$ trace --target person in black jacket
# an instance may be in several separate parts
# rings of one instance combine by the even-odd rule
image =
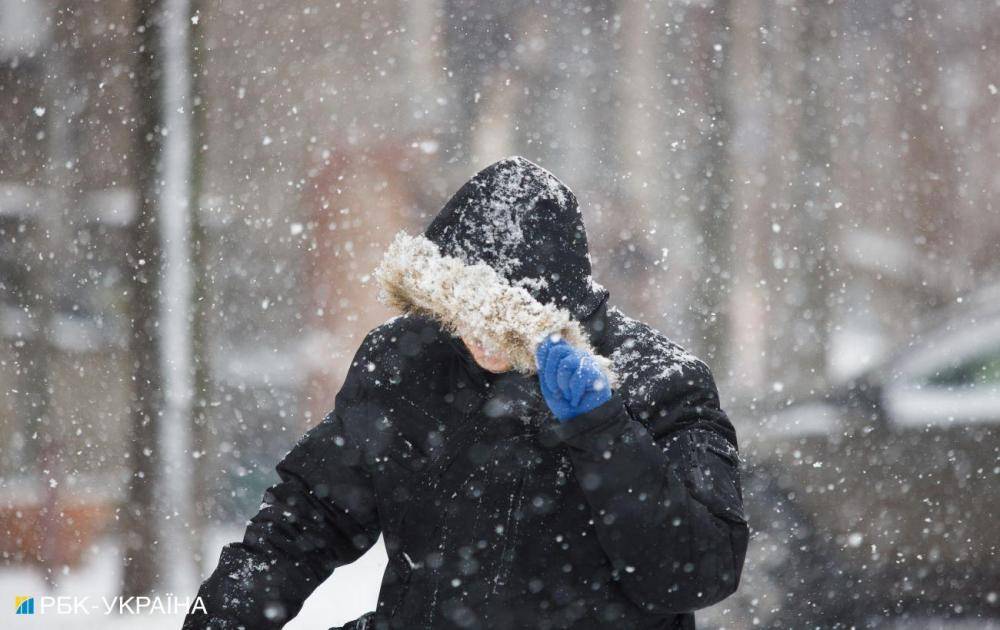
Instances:
[[[328,415],[301,438],[276,468],[281,481],[268,490],[242,541],[225,546],[216,569],[198,590],[207,612],[190,611],[184,629],[278,629],[297,614],[309,594],[337,568],[355,561],[383,535],[389,558],[375,610],[342,627],[346,630],[626,628],[631,629],[694,628],[694,611],[720,601],[737,589],[748,541],[735,430],[723,410],[709,367],[648,325],[630,318],[608,302],[609,292],[592,278],[585,230],[575,195],[552,174],[522,157],[501,160],[476,174],[448,202],[420,236],[398,235],[376,273],[383,299],[404,311],[367,334]]]

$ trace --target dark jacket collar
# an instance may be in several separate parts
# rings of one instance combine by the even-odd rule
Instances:
[[[446,332],[450,344],[454,347],[456,352],[459,356],[460,363],[471,380],[481,388],[485,388],[492,382],[497,379],[500,375],[489,371],[481,367],[477,362],[460,337]]]
[[[603,298],[591,314],[580,321],[589,336],[591,344],[598,353],[605,355],[604,344],[607,338],[607,333],[608,319],[607,315],[608,303],[608,295],[606,292]]]

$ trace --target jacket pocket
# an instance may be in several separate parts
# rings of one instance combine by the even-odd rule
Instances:
[[[747,519],[743,504],[740,476],[740,460],[737,450],[723,437],[710,431],[698,430],[687,431],[685,452],[687,463],[686,470],[683,478],[692,496],[717,517],[736,523],[746,523]]]

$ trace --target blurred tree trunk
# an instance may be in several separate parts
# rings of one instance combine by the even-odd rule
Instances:
[[[489,103],[481,99],[489,93],[484,79],[488,79],[497,71],[501,54],[508,55],[513,47],[509,34],[515,25],[513,21],[522,7],[521,0],[515,3],[495,3],[490,5],[489,20],[477,11],[482,5],[474,0],[445,0],[442,5],[445,15],[459,15],[470,16],[467,20],[447,20],[444,36],[448,73],[453,76],[455,102],[450,108],[451,123],[446,134],[447,144],[444,151],[446,162],[473,166],[473,170],[487,164],[471,164],[479,122]],[[495,156],[475,156],[481,161],[492,162]],[[464,174],[468,168],[462,168],[458,171]]]
[[[896,78],[898,82],[902,172],[905,177],[903,214],[914,229],[913,237],[920,255],[928,264],[921,267],[922,273],[916,284],[923,289],[916,297],[925,309],[937,308],[953,300],[955,293],[954,281],[948,274],[952,268],[960,268],[967,251],[955,247],[956,207],[959,202],[956,161],[949,135],[942,122],[945,105],[938,75],[944,63],[942,49],[944,44],[934,38],[927,25],[930,18],[939,9],[926,2],[915,2],[909,10],[917,16],[897,31],[895,43],[901,58]]]
[[[193,400],[193,354],[191,317],[193,309],[194,278],[191,247],[191,184],[194,148],[191,115],[191,20],[189,0],[166,0],[162,3],[160,34],[161,70],[163,74],[160,110],[165,133],[159,162],[162,182],[158,212],[158,228],[161,232],[161,278],[159,296],[159,333],[162,337],[164,410],[158,442],[163,468],[159,481],[157,496],[162,513],[161,544],[167,548],[193,550],[194,542],[191,527],[192,499],[191,433]],[[196,589],[193,552],[173,556],[164,569],[164,585],[173,592],[188,592]]]
[[[137,201],[135,217],[129,229],[129,249],[127,253],[130,327],[129,350],[133,368],[131,400],[131,435],[129,458],[131,469],[124,519],[124,564],[122,591],[123,596],[148,595],[160,580],[161,568],[157,531],[160,517],[156,509],[156,490],[160,468],[160,452],[156,442],[163,403],[161,388],[161,350],[157,327],[157,301],[161,268],[158,218],[160,187],[157,170],[161,146],[162,75],[158,18],[159,4],[158,0],[136,0],[136,55],[134,68],[135,122],[131,157]]]
[[[650,25],[653,9],[645,3],[626,2],[609,7],[615,14],[603,16],[605,24],[615,24],[606,58],[609,65],[607,73],[615,78],[610,84],[611,96],[603,107],[609,147],[605,154],[614,162],[607,175],[613,178],[614,229],[614,263],[621,285],[633,287],[629,301],[618,295],[615,300],[637,316],[651,323],[661,315],[665,301],[662,289],[656,282],[661,279],[654,264],[659,252],[655,238],[650,238],[658,229],[658,177],[655,148],[657,142],[652,113],[658,98],[657,88],[658,82],[657,30]]]
[[[616,105],[617,93],[615,82],[610,80],[599,80],[592,83],[588,100],[588,108],[590,112],[589,125],[595,135],[590,167],[601,206],[615,208],[622,198],[620,187],[621,165],[616,134],[619,127],[618,112]],[[620,57],[616,50],[617,31],[621,23],[614,20],[620,5],[617,0],[597,4],[587,15],[594,41],[592,60],[594,65],[593,74],[596,78],[609,78],[614,76]],[[609,236],[609,242],[617,245],[620,236],[616,233]],[[616,254],[610,254],[611,262],[617,266],[620,259]],[[612,225],[616,225],[619,218],[614,215]],[[616,267],[614,272],[619,275],[622,271]]]
[[[624,128],[622,117],[630,113],[622,109],[622,96],[627,95],[620,76],[621,65],[627,62],[622,51],[622,19],[623,3],[617,0],[598,4],[581,18],[588,32],[589,61],[592,75],[579,97],[587,104],[582,115],[583,127],[590,136],[588,154],[578,159],[588,177],[587,185],[581,203],[594,213],[595,223],[587,227],[591,251],[596,263],[603,267],[603,282],[611,293],[611,301],[628,312],[638,315],[642,307],[640,293],[623,289],[640,283],[645,259],[635,230],[639,221],[635,216],[633,202],[622,179],[627,168],[622,154],[633,149],[621,135]]]
[[[192,268],[195,282],[193,300],[192,327],[194,400],[192,408],[191,447],[194,454],[194,470],[192,488],[194,509],[191,514],[192,539],[196,542],[195,556],[201,571],[208,569],[201,554],[206,526],[210,518],[211,504],[208,460],[206,456],[210,449],[211,436],[208,421],[210,393],[213,389],[210,368],[207,329],[211,306],[207,232],[202,220],[201,200],[204,193],[204,175],[208,150],[206,89],[207,81],[207,69],[205,43],[203,0],[190,0],[190,10],[193,27],[191,31],[191,72],[193,160],[190,189],[190,207],[192,242]]]
[[[64,1],[55,4],[52,19],[55,29],[53,42],[45,54],[44,99],[47,113],[45,186],[47,190],[45,211],[40,215],[41,243],[38,290],[31,292],[32,315],[36,322],[37,330],[30,345],[31,356],[27,364],[29,396],[32,413],[32,423],[27,433],[34,436],[39,479],[44,484],[45,492],[41,522],[39,559],[45,569],[44,578],[51,587],[55,583],[61,533],[58,500],[64,473],[61,457],[63,429],[52,412],[52,394],[54,385],[53,355],[59,348],[51,343],[56,337],[56,323],[62,294],[60,271],[73,263],[66,257],[74,255],[74,209],[79,205],[79,145],[72,127],[86,101],[74,91],[75,70],[69,49],[76,23],[71,4]]]
[[[807,392],[823,386],[825,382],[831,306],[835,289],[830,245],[834,236],[831,225],[834,214],[831,170],[832,152],[831,137],[835,121],[830,112],[832,97],[828,85],[836,70],[833,33],[837,24],[837,8],[823,2],[801,7],[797,46],[791,49],[798,52],[800,73],[796,83],[799,92],[793,95],[799,114],[794,140],[798,161],[792,199],[793,222],[800,240],[796,283],[801,294],[798,311],[792,323],[798,334],[793,335],[797,346],[799,382],[793,385],[795,390]]]
[[[728,368],[727,350],[729,343],[729,301],[732,279],[732,229],[734,220],[731,164],[729,157],[733,113],[730,97],[731,51],[731,0],[718,0],[702,8],[696,8],[695,21],[700,45],[695,50],[699,78],[702,88],[705,117],[699,166],[695,171],[693,186],[696,192],[696,204],[693,215],[702,243],[702,266],[692,299],[692,307],[701,320],[702,356],[721,377]]]
[[[733,4],[731,19],[733,29],[730,52],[731,60],[731,92],[740,96],[732,100],[732,119],[736,120],[729,156],[732,172],[733,231],[740,236],[731,238],[733,260],[740,263],[732,265],[729,328],[731,351],[726,366],[728,373],[724,387],[733,397],[746,398],[757,396],[766,384],[766,326],[768,299],[767,284],[761,281],[766,277],[769,260],[766,244],[771,230],[768,199],[765,194],[767,156],[773,149],[771,136],[768,132],[767,97],[770,93],[770,79],[763,57],[762,34],[765,30],[763,4],[761,0]]]

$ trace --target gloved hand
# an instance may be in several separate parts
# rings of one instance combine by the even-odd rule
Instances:
[[[565,421],[591,410],[597,407],[611,398],[612,394],[606,375],[602,372],[591,354],[570,345],[564,340],[554,335],[550,335],[536,348],[536,360],[541,391],[550,409],[560,421]]]

